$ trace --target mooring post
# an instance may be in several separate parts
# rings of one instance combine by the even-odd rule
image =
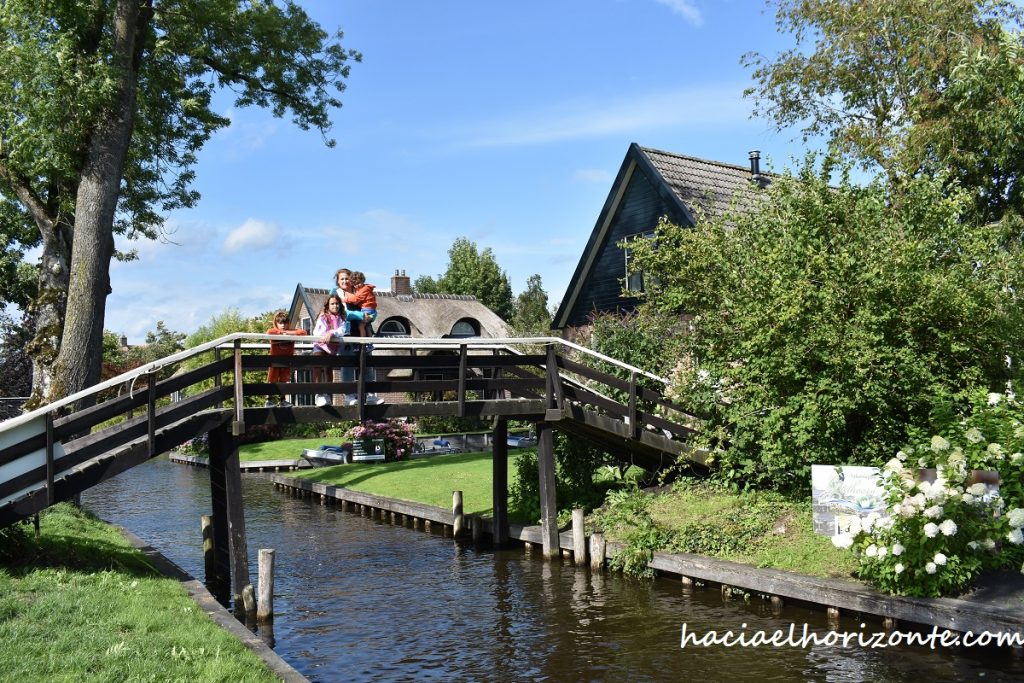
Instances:
[[[245,622],[251,622],[255,620],[257,610],[256,605],[256,600],[254,588],[251,584],[247,584],[243,587],[241,595],[242,597],[241,604]],[[236,607],[236,615],[239,611]]]
[[[492,505],[493,509],[492,524],[492,538],[494,546],[499,548],[505,546],[508,542],[508,446],[507,442],[508,426],[507,419],[499,418],[494,424],[492,443]]]
[[[210,588],[213,584],[217,574],[215,548],[213,518],[211,515],[201,515],[201,522],[202,544],[203,551],[205,584]]]
[[[274,549],[260,549],[258,555],[258,577],[259,595],[257,603],[257,621],[261,623],[269,622],[273,620],[274,571],[275,553]]]
[[[605,562],[606,544],[602,532],[594,532],[590,538],[590,546],[591,566],[592,570],[597,571],[603,570]]]
[[[550,423],[539,421],[536,425],[538,444],[538,466],[541,519],[542,551],[545,559],[551,560],[558,557],[560,548],[557,524],[557,504],[555,486],[555,468],[553,452],[553,437]]]
[[[586,564],[586,543],[584,510],[577,508],[572,511],[573,552],[574,565],[581,566]]]
[[[461,536],[463,531],[464,525],[462,491],[453,491],[452,496],[453,522],[453,536],[457,538]]]
[[[483,524],[482,517],[478,515],[472,515],[470,518],[472,541],[474,546],[478,547],[482,544],[483,534]]]

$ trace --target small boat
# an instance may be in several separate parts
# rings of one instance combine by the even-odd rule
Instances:
[[[303,449],[303,458],[313,465],[318,467],[342,464],[348,464],[352,462],[352,455],[351,446],[347,449],[343,446],[322,446],[318,449]]]

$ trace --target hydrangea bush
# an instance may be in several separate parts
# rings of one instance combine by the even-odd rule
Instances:
[[[962,591],[983,569],[1009,565],[1024,570],[1024,498],[1021,488],[1024,477],[1024,410],[1013,396],[992,393],[978,397],[969,416],[950,420],[926,441],[918,431],[914,444],[903,449],[883,467],[882,480],[889,512],[889,517],[869,516],[832,540],[837,546],[851,548],[860,557],[859,575],[881,589],[896,594],[924,597],[948,595]],[[1002,479],[997,493],[982,483],[971,483],[973,471],[996,471]],[[936,475],[933,481],[919,480],[918,469],[934,468]]]
[[[412,452],[415,444],[414,432],[412,426],[398,420],[389,420],[384,422],[373,422],[369,421],[353,427],[347,431],[345,436],[354,441],[360,439],[384,439],[385,456],[387,460],[406,460]]]

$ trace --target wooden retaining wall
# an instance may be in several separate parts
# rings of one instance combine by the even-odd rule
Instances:
[[[697,581],[719,585],[726,594],[729,588],[770,598],[780,606],[782,598],[828,609],[830,616],[835,617],[842,611],[879,617],[892,627],[894,620],[964,632],[1024,632],[1024,610],[950,598],[924,599],[887,595],[849,580],[818,578],[780,570],[760,568],[698,555],[654,553],[649,566],[659,572],[679,576],[687,586]],[[352,510],[402,523],[411,520],[413,527],[430,529],[432,524],[440,524],[445,533],[449,533],[455,522],[454,512],[433,506],[393,499],[299,478],[273,474],[271,479],[275,487],[298,497],[317,499],[324,505],[341,503],[343,510]],[[537,548],[542,545],[542,527],[509,524],[509,538]],[[467,514],[469,531],[479,525],[473,536],[481,533],[492,534],[491,519]],[[567,531],[558,534],[559,546],[564,555],[571,554],[573,543],[572,533]],[[607,557],[613,555],[624,546],[610,541],[607,545]]]

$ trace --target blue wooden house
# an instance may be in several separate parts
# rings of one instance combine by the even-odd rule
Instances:
[[[644,290],[643,273],[631,267],[629,243],[634,240],[652,238],[659,219],[663,217],[678,225],[693,226],[698,215],[717,215],[726,211],[734,201],[748,202],[756,190],[769,182],[770,176],[760,171],[760,154],[755,151],[749,153],[750,166],[733,165],[647,148],[631,143],[552,323],[552,329],[561,330],[583,326],[595,312],[626,312],[634,309],[639,301],[636,295]]]

